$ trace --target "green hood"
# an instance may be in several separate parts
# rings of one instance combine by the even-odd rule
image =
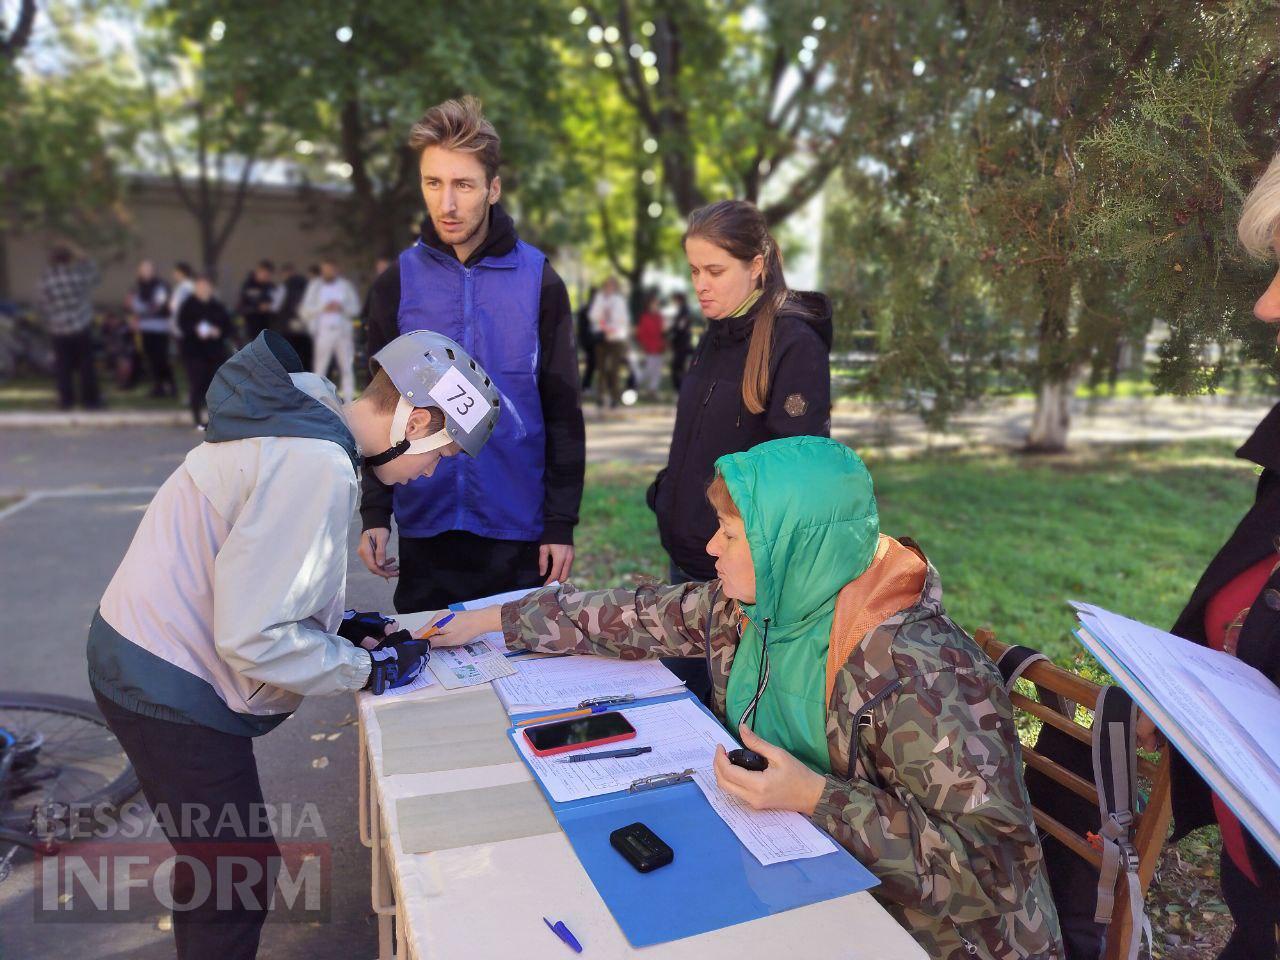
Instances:
[[[727,720],[733,729],[755,695],[765,626],[768,621],[769,681],[756,709],[754,729],[764,739],[788,750],[816,771],[830,772],[826,735],[825,669],[837,592],[867,570],[874,556],[879,536],[878,514],[870,474],[856,452],[829,438],[806,436],[777,439],[717,460],[715,465],[743,519],[756,577],[756,603],[742,606],[750,622],[733,661],[727,692]]]

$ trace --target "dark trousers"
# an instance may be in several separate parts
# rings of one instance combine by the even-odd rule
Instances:
[[[94,354],[91,330],[87,329],[76,333],[52,336],[55,361],[55,377],[60,409],[70,409],[76,402],[74,380],[79,379],[80,404],[86,408],[101,407],[101,398],[94,361]]]
[[[188,400],[194,423],[197,427],[205,422],[206,394],[218,369],[227,358],[225,352],[217,355],[187,355],[183,358],[187,374],[189,390]]]
[[[490,539],[462,531],[449,531],[430,538],[399,537],[400,572],[394,596],[395,609],[401,613],[443,609],[450,604],[514,590],[540,586],[545,578],[539,573],[539,546],[537,542]]]
[[[628,346],[626,342],[609,341],[602,339],[596,345],[596,364],[601,383],[597,393],[599,406],[604,406],[606,402],[615,407],[619,405],[622,392],[629,372],[628,363]]]
[[[713,708],[713,686],[705,656],[698,657],[674,657],[662,658],[662,663],[673,672],[700,701],[709,708]],[[705,582],[687,574],[672,561],[669,566],[669,581],[671,585]]]
[[[1221,882],[1223,898],[1235,922],[1235,930],[1217,960],[1274,960],[1277,956],[1277,934],[1280,927],[1280,897],[1274,889],[1265,890],[1251,882],[1235,865],[1224,850],[1221,856]]]
[[[594,343],[584,345],[583,351],[584,361],[581,383],[581,389],[584,391],[590,390],[593,382],[596,370],[596,351]]]
[[[226,734],[203,726],[158,720],[125,709],[94,691],[97,703],[136,771],[146,800],[154,810],[163,804],[173,815],[157,818],[178,855],[201,863],[210,878],[219,877],[219,853],[235,858],[236,868],[223,873],[244,881],[244,858],[251,858],[262,863],[261,881],[248,885],[252,898],[242,898],[234,890],[218,891],[216,882],[209,896],[192,903],[198,880],[188,861],[178,860],[173,871],[173,904],[192,904],[190,908],[174,910],[173,923],[178,960],[251,960],[255,957],[279,858],[279,849],[272,835],[246,837],[238,826],[259,823],[263,797],[250,738]],[[182,817],[183,804],[190,805],[197,815]],[[225,897],[224,909],[218,910],[218,893]],[[209,813],[197,830],[198,813]]]
[[[152,384],[151,396],[177,396],[176,385],[169,355],[171,338],[168,333],[152,332],[142,332],[141,337]]]
[[[248,313],[244,314],[246,341],[252,341],[266,329],[275,329],[275,313],[265,312],[267,313]]]

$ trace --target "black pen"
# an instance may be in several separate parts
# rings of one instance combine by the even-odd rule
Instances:
[[[566,757],[556,758],[556,762],[567,763],[574,763],[595,760],[635,757],[652,751],[652,746],[641,746],[637,747],[593,753],[579,753]]]

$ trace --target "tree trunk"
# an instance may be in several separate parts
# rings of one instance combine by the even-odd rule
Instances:
[[[1062,452],[1066,450],[1070,419],[1069,406],[1075,365],[1072,340],[1072,314],[1075,304],[1075,278],[1059,268],[1042,272],[1038,285],[1042,296],[1042,315],[1040,323],[1036,375],[1036,404],[1025,448],[1028,452]]]
[[[1064,381],[1043,381],[1036,397],[1036,403],[1026,447],[1029,452],[1062,452],[1066,450],[1070,418],[1069,405],[1071,393],[1071,380]]]

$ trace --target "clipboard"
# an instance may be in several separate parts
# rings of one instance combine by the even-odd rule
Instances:
[[[865,890],[879,881],[841,846],[823,856],[762,866],[717,815],[694,782],[686,781],[650,790],[616,793],[559,803],[542,791],[586,872],[630,944],[638,948],[677,940]],[[644,875],[636,871],[609,843],[609,833],[638,820],[645,823],[675,851],[675,860],[669,865]],[[689,699],[710,716],[710,712],[689,692],[636,701],[628,707]],[[532,713],[512,716],[513,722],[538,716]],[[524,728],[512,727],[507,734],[514,739]]]

